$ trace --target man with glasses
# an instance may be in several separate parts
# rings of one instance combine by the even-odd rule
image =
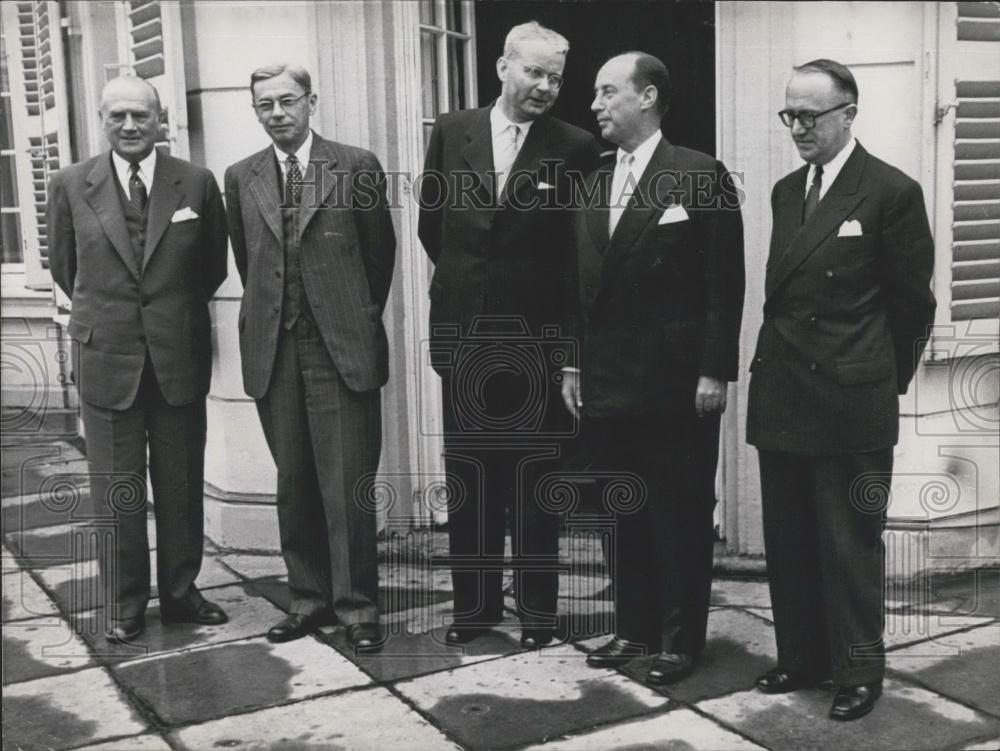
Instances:
[[[280,535],[291,597],[289,614],[269,630],[267,637],[276,643],[296,639],[334,618],[346,627],[349,643],[357,649],[376,650],[383,639],[379,625],[376,519],[367,502],[381,450],[381,387],[388,378],[387,340],[381,319],[393,272],[396,242],[385,194],[385,180],[379,161],[371,152],[323,139],[309,128],[318,101],[306,69],[282,64],[260,68],[251,74],[252,107],[274,144],[228,168],[225,175],[225,193],[235,262],[245,289],[238,321],[244,388],[256,403],[264,434],[277,467],[277,506]]]
[[[532,649],[552,641],[558,586],[558,515],[542,508],[535,487],[537,478],[550,471],[559,446],[550,437],[573,429],[559,407],[557,363],[544,362],[536,372],[520,360],[524,343],[558,331],[564,322],[564,294],[571,258],[569,213],[572,174],[584,175],[597,164],[598,150],[594,136],[547,114],[559,95],[569,44],[562,36],[531,21],[510,30],[495,68],[502,87],[499,98],[489,107],[442,114],[430,136],[421,188],[420,240],[436,267],[430,288],[432,364],[442,378],[445,458],[449,487],[449,535],[451,555],[464,559],[453,568],[455,603],[454,621],[444,636],[449,644],[464,644],[501,621],[503,608],[502,581],[506,516],[510,513],[517,601],[522,627],[522,645]],[[486,350],[466,345],[485,340],[492,346]],[[553,347],[543,341],[539,346],[547,352]]]
[[[779,114],[806,164],[777,183],[772,194],[773,229],[765,282],[764,318],[751,368],[746,439],[759,450],[766,551],[779,664],[756,681],[764,693],[782,693],[832,680],[838,689],[829,714],[835,720],[853,720],[870,712],[881,693],[884,667],[882,636],[884,580],[882,533],[898,430],[898,395],[908,391],[936,305],[929,286],[933,265],[933,245],[920,184],[868,153],[851,135],[858,108],[858,87],[848,67],[822,58],[797,67],[786,89],[786,109]]]

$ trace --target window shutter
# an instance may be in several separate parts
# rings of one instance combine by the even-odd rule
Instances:
[[[62,41],[58,2],[37,1],[4,3],[4,26],[10,46],[9,52],[12,118],[23,236],[26,286],[39,289],[52,287],[48,271],[48,246],[45,220],[46,184],[50,173],[71,162]]]
[[[957,37],[959,41],[1000,41],[1000,7],[994,2],[958,2]]]

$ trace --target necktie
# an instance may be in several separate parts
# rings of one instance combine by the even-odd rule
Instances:
[[[302,190],[302,175],[298,160],[294,155],[289,155],[286,160],[286,189],[285,198],[286,204],[290,197],[293,204],[296,208],[300,205]]]
[[[495,158],[495,166],[497,173],[497,195],[502,194],[509,173],[518,153],[520,130],[518,126],[511,124],[504,133],[501,146]]]
[[[148,197],[146,186],[138,175],[139,167],[137,163],[130,164],[129,191],[129,198],[130,202],[140,213],[144,212]]]
[[[633,153],[623,155],[616,168],[612,183],[609,216],[609,236],[614,234],[615,229],[621,218],[635,188],[635,178],[632,172],[635,157]]]
[[[814,177],[806,196],[803,208],[803,224],[807,221],[818,205],[822,183],[822,179],[823,169],[822,165],[817,165],[814,172]]]

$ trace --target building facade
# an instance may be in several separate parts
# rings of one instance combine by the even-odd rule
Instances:
[[[637,46],[664,57],[677,83],[664,129],[668,140],[714,152],[744,179],[747,285],[740,360],[748,364],[762,316],[764,267],[770,230],[770,186],[801,163],[777,116],[792,65],[825,55],[851,66],[862,95],[854,132],[866,148],[921,182],[936,241],[937,321],[913,386],[901,402],[902,423],[889,516],[890,554],[937,559],[947,565],[976,565],[997,554],[1000,363],[1000,14],[994,3],[654,3],[474,3],[468,0],[275,2],[240,0],[146,0],[97,2],[28,0],[3,3],[2,280],[3,430],[25,431],[39,409],[74,409],[73,354],[63,330],[68,301],[55,296],[46,266],[45,181],[50,171],[106,150],[97,114],[99,92],[105,81],[128,69],[156,84],[169,115],[162,148],[212,169],[220,183],[225,167],[268,143],[250,108],[249,73],[273,60],[301,62],[311,71],[320,106],[313,125],[323,136],[374,150],[390,175],[390,197],[399,245],[393,288],[384,318],[390,339],[391,379],[383,394],[384,446],[378,486],[384,514],[397,529],[443,522],[439,382],[427,363],[426,336],[430,266],[417,239],[413,180],[421,169],[426,138],[437,113],[489,103],[500,89],[492,70],[508,26],[534,18],[571,38],[566,84],[555,114],[595,130],[587,107],[594,73],[607,56]],[[241,289],[234,269],[212,303],[215,357],[206,463],[206,531],[225,548],[277,548],[273,468],[252,401],[242,391],[236,325]],[[720,532],[731,554],[760,555],[763,551],[756,453],[744,441],[747,378],[731,386],[718,478]]]

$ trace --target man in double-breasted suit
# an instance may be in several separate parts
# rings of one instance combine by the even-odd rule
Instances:
[[[898,432],[898,395],[907,392],[936,306],[929,284],[933,266],[933,244],[919,184],[870,154],[854,139],[851,129],[857,111],[858,89],[850,70],[823,58],[796,68],[786,90],[786,108],[780,114],[806,164],[777,183],[772,194],[773,229],[765,283],[764,318],[751,367],[746,440],[759,449],[766,552],[778,652],[778,666],[759,678],[756,685],[766,693],[782,693],[832,678],[838,689],[830,714],[833,719],[852,720],[869,712],[881,693],[884,668],[882,621],[884,574],[882,531]]]
[[[308,72],[296,66],[274,65],[258,69],[250,75],[253,106],[273,145],[229,167],[225,176],[225,193],[236,265],[245,289],[238,321],[244,388],[256,402],[266,440],[277,465],[277,507],[282,551],[288,571],[291,605],[289,615],[269,630],[268,639],[279,642],[298,638],[334,616],[347,628],[348,641],[356,648],[377,649],[383,640],[379,625],[376,519],[368,497],[378,466],[381,448],[381,389],[388,377],[387,340],[381,317],[389,292],[395,257],[395,237],[386,201],[385,176],[373,153],[322,138],[308,127],[317,102]]]
[[[105,598],[106,636],[111,641],[131,641],[141,634],[150,593],[149,549],[146,522],[146,468],[151,476],[157,535],[157,575],[161,619],[166,621],[220,624],[228,620],[221,609],[201,596],[194,583],[201,566],[203,546],[203,477],[206,424],[205,399],[211,380],[211,325],[208,302],[226,276],[226,228],[224,207],[212,173],[158,151],[154,147],[163,121],[158,94],[150,84],[136,77],[120,77],[108,83],[101,94],[100,117],[111,151],[54,173],[49,183],[47,218],[50,268],[54,280],[73,302],[68,332],[79,348],[79,366],[75,374],[86,437],[91,493],[98,519],[114,519],[114,538],[99,550],[100,571]]]
[[[661,60],[638,51],[612,58],[597,73],[593,106],[603,136],[619,146],[615,160],[597,170],[586,182],[576,228],[578,296],[577,331],[583,342],[579,372],[567,370],[563,393],[568,408],[581,419],[582,440],[592,468],[633,487],[633,497],[617,499],[613,540],[605,549],[614,588],[617,630],[613,639],[587,656],[593,667],[615,667],[648,652],[657,653],[646,679],[657,686],[680,680],[692,671],[705,642],[713,553],[714,476],[717,462],[720,418],[726,404],[727,383],[736,379],[744,283],[740,196],[724,166],[711,156],[668,143],[659,130],[670,97],[670,77]]]
[[[559,367],[550,359],[564,342],[565,286],[571,264],[568,205],[573,172],[580,178],[596,165],[598,150],[593,135],[546,114],[558,96],[569,46],[562,36],[531,21],[511,29],[496,68],[503,90],[493,106],[440,115],[431,134],[421,186],[420,240],[436,268],[430,287],[432,363],[443,384],[445,466],[450,488],[448,525],[455,597],[455,619],[446,632],[446,642],[461,645],[502,620],[502,580],[506,518],[509,513],[522,646],[541,647],[553,638],[558,587],[558,514],[544,510],[536,483],[558,456],[562,436],[572,429],[561,407],[557,382]]]

